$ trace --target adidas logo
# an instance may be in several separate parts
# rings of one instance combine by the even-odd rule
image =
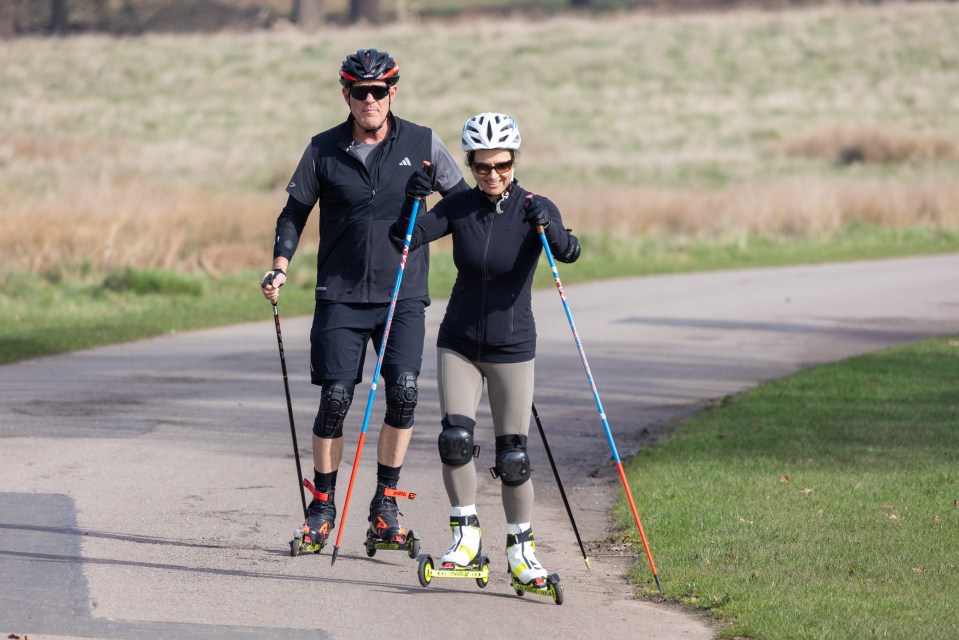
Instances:
[[[411,166],[411,162],[408,157],[404,157],[402,161],[399,162],[399,166]]]

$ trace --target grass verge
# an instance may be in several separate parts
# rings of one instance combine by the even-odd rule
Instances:
[[[262,272],[249,270],[218,276],[155,269],[139,270],[125,267],[106,274],[56,271],[40,276],[8,271],[0,284],[0,313],[7,321],[0,325],[0,365],[28,358],[190,329],[268,319],[271,313],[256,284]],[[605,236],[584,236],[582,258],[575,265],[559,265],[564,284],[593,279],[661,273],[808,263],[959,251],[959,232],[918,229],[893,230],[867,225],[854,225],[833,236],[821,238],[789,238],[777,236],[748,236],[721,242],[673,237],[634,240]],[[279,304],[283,317],[312,313],[315,255],[305,254],[297,256]],[[433,254],[429,287],[434,298],[447,298],[455,275],[450,254],[438,251]],[[536,286],[550,286],[553,280],[544,260],[536,278]]]
[[[728,623],[719,637],[782,638],[957,638],[959,627],[953,604],[959,600],[959,427],[959,338],[947,337],[907,345],[813,369],[781,381],[764,384],[684,423],[683,428],[630,461],[627,475],[641,497],[644,524],[667,597],[709,610]],[[624,500],[616,509],[616,521],[627,538],[639,538]],[[632,578],[657,594],[644,557],[631,571]]]

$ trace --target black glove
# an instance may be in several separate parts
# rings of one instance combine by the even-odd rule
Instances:
[[[431,194],[433,190],[433,175],[435,171],[434,165],[428,164],[413,172],[410,176],[406,185],[406,193],[407,197],[412,199],[425,198]]]
[[[528,196],[524,204],[524,217],[523,221],[534,227],[542,226],[544,231],[550,225],[550,219],[548,211],[541,201],[533,196]]]

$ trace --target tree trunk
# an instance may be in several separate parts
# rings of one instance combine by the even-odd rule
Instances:
[[[371,24],[378,24],[380,20],[379,0],[350,0],[350,23],[367,22]]]
[[[66,4],[66,0],[51,0],[51,8],[50,31],[56,34],[62,34],[66,33],[68,25],[68,10]]]
[[[15,33],[15,22],[13,4],[11,0],[0,0],[0,39],[11,38]]]
[[[322,25],[324,21],[323,0],[294,0],[293,13],[293,20],[302,30],[311,31],[318,29]]]

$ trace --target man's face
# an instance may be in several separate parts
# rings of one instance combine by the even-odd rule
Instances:
[[[396,85],[388,85],[381,81],[360,81],[342,89],[343,95],[350,108],[352,115],[361,127],[368,130],[375,129],[382,125],[389,113],[391,104],[396,92]]]

